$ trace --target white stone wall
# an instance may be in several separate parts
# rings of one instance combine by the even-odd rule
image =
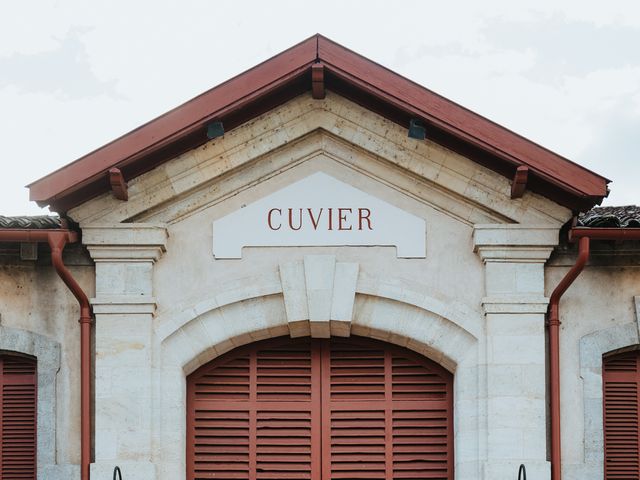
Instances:
[[[603,478],[602,398],[602,354],[639,344],[637,297],[640,293],[640,270],[637,252],[627,251],[628,246],[624,244],[615,245],[592,245],[592,258],[583,272],[562,298],[560,305],[561,329],[560,333],[561,391],[561,414],[563,469],[563,479],[572,480],[587,478]],[[547,295],[551,292],[575,260],[575,254],[564,254],[555,256],[546,272]]]
[[[25,353],[37,357],[38,382],[38,478],[50,480],[79,478],[80,446],[80,354],[80,341],[79,308],[75,299],[53,269],[44,258],[35,263],[11,257],[0,263],[0,350]],[[84,256],[73,246],[68,246],[64,258],[74,276],[89,295],[93,293],[95,273],[89,258]]]
[[[558,228],[570,216],[567,210],[528,192],[521,200],[511,201],[509,181],[436,144],[408,139],[404,129],[331,93],[321,102],[303,96],[130,182],[130,201],[121,203],[106,194],[70,212],[81,225],[85,241],[96,263],[96,416],[96,460],[91,473],[103,476],[118,462],[127,474],[146,479],[185,478],[185,378],[190,372],[233,347],[279,335],[363,335],[405,346],[426,355],[454,373],[456,478],[474,480],[514,474],[520,461],[526,461],[536,478],[547,479],[544,417],[544,263],[557,239]],[[241,260],[215,260],[212,254],[211,223],[217,219],[315,172],[323,172],[424,219],[427,225],[426,259],[398,259],[394,247],[245,248]],[[522,388],[526,377],[534,380],[530,390]],[[528,438],[522,432],[536,424]],[[517,381],[504,383],[511,374]]]
[[[460,478],[470,478],[477,474],[477,414],[478,391],[476,379],[477,338],[452,320],[468,316],[471,312],[459,311],[424,295],[419,285],[399,287],[394,279],[372,285],[359,279],[350,294],[341,295],[336,292],[335,277],[326,274],[327,270],[345,268],[333,255],[308,255],[279,270],[281,274],[256,276],[237,282],[244,284],[244,288],[223,289],[212,299],[183,309],[180,315],[168,313],[157,318],[166,326],[159,333],[160,364],[157,377],[160,403],[158,413],[158,431],[155,455],[159,478],[183,478],[185,469],[185,377],[200,366],[232,348],[265,338],[284,335],[299,336],[304,328],[311,336],[326,337],[333,327],[330,313],[340,308],[353,312],[347,325],[341,324],[339,332],[342,336],[350,334],[372,337],[411,348],[434,359],[456,373],[455,395],[457,409],[465,413],[457,426],[456,444]],[[300,270],[303,289],[291,289],[291,273],[282,274],[288,268]],[[324,288],[314,288],[324,282]],[[475,323],[481,322],[476,313]]]
[[[185,478],[186,375],[229,349],[260,339],[284,335],[362,335],[404,346],[427,356],[454,373],[455,468],[457,480],[514,478],[521,461],[527,464],[531,478],[549,480],[547,456],[544,314],[548,295],[567,268],[544,268],[562,225],[572,214],[566,209],[528,191],[522,199],[510,199],[510,181],[432,142],[407,139],[406,130],[330,92],[321,102],[302,96],[129,182],[130,200],[122,203],[107,193],[69,212],[83,229],[83,239],[96,263],[96,288],[92,301],[96,315],[95,458],[92,469],[93,478],[108,478],[117,463],[127,478],[167,480]],[[242,259],[216,260],[212,254],[212,222],[288,184],[320,170],[425,220],[427,226],[426,259],[398,259],[394,247],[244,248]],[[590,269],[567,294],[562,307],[563,411],[566,475],[596,471],[585,453],[585,411],[583,398],[597,402],[597,378],[583,389],[580,376],[598,368],[593,362],[594,345],[613,345],[588,336],[611,327],[606,338],[626,339],[625,330],[635,320],[632,301],[635,271]],[[617,302],[611,307],[599,297],[605,285]],[[76,341],[62,338],[63,351]]]

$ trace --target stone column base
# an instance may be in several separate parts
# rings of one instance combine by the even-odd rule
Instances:
[[[38,479],[47,480],[80,480],[80,465],[72,464],[56,464],[54,465],[47,465],[39,466],[37,476]],[[112,477],[107,477],[111,480]]]
[[[123,480],[156,480],[156,467],[153,463],[145,461],[137,462],[113,460],[108,462],[92,463],[90,467],[90,475],[92,480],[112,480],[115,466],[119,466],[121,471]]]
[[[524,459],[521,461],[510,461],[490,462],[483,464],[483,479],[487,480],[508,479],[516,480],[518,477],[519,465],[524,464],[526,468],[527,478],[539,480],[550,480],[551,473],[550,468],[550,462],[530,461]]]

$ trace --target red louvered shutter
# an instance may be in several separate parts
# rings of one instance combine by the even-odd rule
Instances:
[[[188,378],[188,433],[187,452],[189,480],[211,479],[307,479],[316,480],[361,479],[452,479],[452,376],[440,367],[413,353],[378,342],[358,338],[322,340],[280,338],[240,348],[202,367]]]
[[[0,356],[0,382],[1,386],[0,407],[1,416],[0,427],[0,480],[36,480],[36,414],[37,392],[36,361],[28,358],[15,356]]]
[[[314,357],[310,341],[306,339],[293,342],[265,343],[238,350],[202,368],[190,377],[189,388],[188,457],[188,479],[310,479],[314,471],[319,469],[319,446],[312,438],[312,432],[319,431],[318,387],[319,363]]]
[[[323,365],[323,405],[327,406],[327,412],[323,411],[323,424],[329,424],[323,433],[324,451],[329,451],[322,478],[334,480],[343,479],[453,479],[452,420],[451,409],[452,389],[451,376],[439,366],[410,352],[362,339],[335,339],[324,346]]]
[[[640,476],[640,458],[639,415],[640,403],[639,399],[640,385],[640,355],[638,351],[632,351],[605,358],[603,372],[604,400],[604,432],[605,454],[605,480],[637,480]]]

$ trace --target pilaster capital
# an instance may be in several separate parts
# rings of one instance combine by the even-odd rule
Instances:
[[[82,230],[82,240],[88,249],[95,262],[156,262],[166,250],[166,245],[168,234],[166,226],[162,224],[132,223],[125,224],[121,223],[114,224],[93,224],[81,226]]]
[[[549,225],[535,226],[515,224],[487,224],[485,225],[475,225],[473,233],[474,251],[479,254],[484,263],[491,262],[516,263],[545,263],[556,245],[558,246],[560,226]]]

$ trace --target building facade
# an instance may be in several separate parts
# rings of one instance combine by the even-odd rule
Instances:
[[[59,213],[61,218],[3,218],[1,223],[0,332],[4,385],[31,385],[14,396],[3,392],[1,478],[69,479],[110,478],[117,464],[126,479],[225,479],[434,478],[463,480],[515,478],[522,463],[532,479],[638,478],[638,266],[638,210],[594,208],[607,194],[607,180],[387,70],[321,36],[315,36],[29,186],[32,199]],[[15,414],[3,407],[17,403],[24,411],[13,437]],[[559,296],[557,322],[549,312],[554,290]],[[567,294],[555,290],[565,279]]]

